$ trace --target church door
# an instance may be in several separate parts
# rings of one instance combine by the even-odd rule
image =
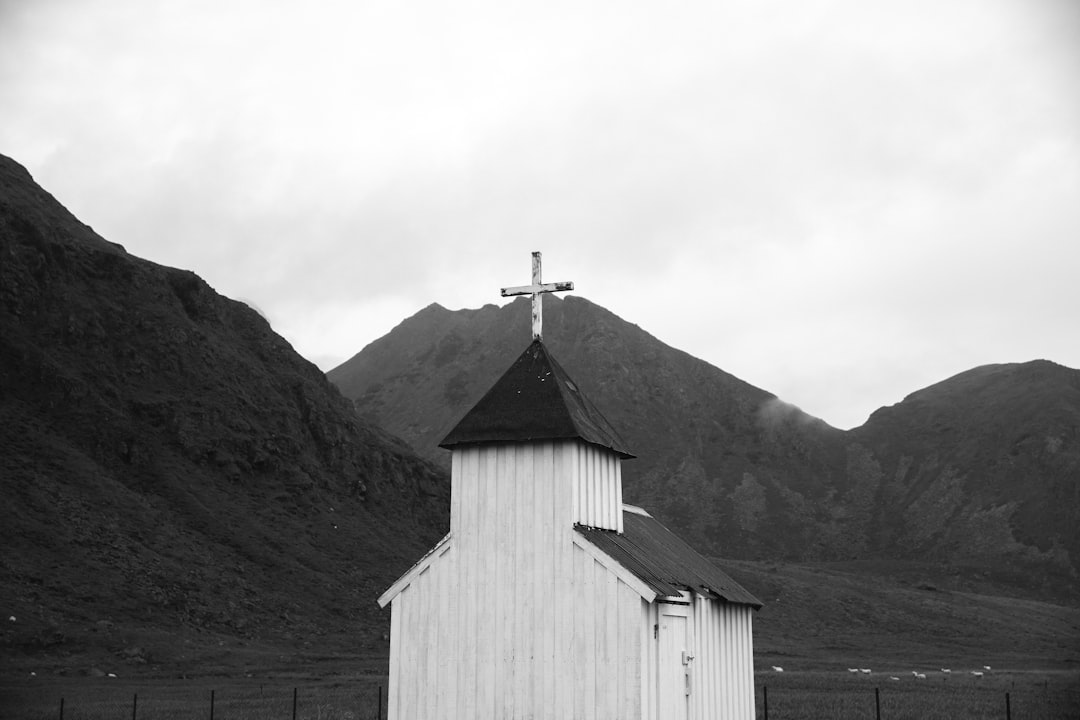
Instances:
[[[689,697],[691,690],[690,664],[692,660],[688,638],[688,606],[661,604],[659,608],[658,657],[659,686],[658,690],[659,710],[659,720],[688,720]]]

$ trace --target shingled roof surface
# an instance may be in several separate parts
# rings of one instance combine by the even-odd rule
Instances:
[[[576,531],[662,596],[678,596],[682,590],[692,590],[711,598],[720,598],[728,602],[750,605],[759,610],[763,604],[745,589],[651,516],[640,511],[624,510],[624,533],[577,525]]]
[[[626,448],[625,443],[599,411],[580,391],[539,340],[534,340],[506,372],[465,416],[439,445],[445,448],[483,442],[513,442],[578,438],[614,451],[624,458],[634,457]]]

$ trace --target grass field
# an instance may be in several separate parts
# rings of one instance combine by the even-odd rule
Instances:
[[[318,681],[307,677],[233,680],[202,678],[190,680],[154,679],[121,681],[105,678],[87,678],[25,683],[0,687],[0,716],[7,720],[58,720],[62,697],[64,720],[190,720],[211,718],[211,693],[213,693],[213,718],[224,720],[292,719],[294,690],[296,694],[295,718],[306,720],[375,720],[379,715],[379,691],[383,693],[382,707],[385,718],[386,677],[373,674]],[[927,680],[917,680],[901,671],[856,676],[840,670],[774,673],[759,673],[757,677],[757,717],[771,720],[875,718],[879,701],[882,720],[964,720],[1006,718],[1006,692],[1009,696],[1011,717],[1020,720],[1063,720],[1080,718],[1080,672],[1048,671],[994,672],[980,679],[958,674],[948,677],[927,672]]]
[[[992,672],[981,678],[955,673],[948,677],[940,673],[926,672],[927,680],[916,680],[909,671],[876,672],[871,675],[852,675],[843,670],[833,672],[759,673],[757,679],[757,718],[766,718],[765,696],[767,691],[767,717],[771,720],[786,720],[820,718],[876,718],[879,704],[881,720],[943,720],[1007,718],[1006,692],[1012,719],[1021,720],[1075,720],[1080,717],[1080,672]]]
[[[195,680],[149,680],[117,684],[98,679],[16,688],[0,688],[0,716],[5,720],[59,720],[62,700],[64,720],[118,720],[131,718],[150,720],[204,720],[212,717],[216,720],[259,720],[279,718],[286,720],[293,718],[295,692],[295,718],[309,720],[374,720],[379,717],[381,686],[383,718],[385,714],[386,680],[376,678],[341,679],[325,681],[275,679],[262,681],[253,679],[237,680],[200,678]]]

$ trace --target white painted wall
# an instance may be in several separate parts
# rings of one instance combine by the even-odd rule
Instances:
[[[621,461],[614,453],[594,445],[579,443],[576,448],[572,491],[573,495],[573,519],[576,523],[591,527],[623,531]]]
[[[392,600],[389,718],[393,720],[535,718],[599,720],[636,720],[641,717],[642,598],[640,584],[605,567],[586,543],[574,543],[575,497],[589,497],[589,488],[619,490],[618,458],[611,462],[590,454],[592,447],[577,440],[464,447],[453,450],[450,539]],[[596,491],[598,518],[621,507],[621,498],[602,499]],[[575,482],[587,491],[575,494]]]
[[[692,670],[694,675],[690,717],[695,720],[714,718],[728,720],[753,720],[755,716],[755,703],[753,667],[752,606],[732,604],[697,596],[692,607],[694,659]]]
[[[618,458],[577,440],[464,447],[454,450],[450,537],[383,596],[392,597],[389,720],[490,719],[671,720],[659,709],[662,675],[681,672],[681,658],[662,657],[659,633],[660,608],[648,588],[574,531],[574,522],[612,523],[616,507],[621,527],[621,481]],[[686,594],[686,642],[693,655],[686,720],[754,719],[752,608]],[[674,672],[663,663],[680,663]]]
[[[685,644],[694,656],[690,664],[690,690],[686,710],[688,720],[753,720],[755,716],[752,634],[752,610],[751,606],[730,604],[685,593],[689,604],[681,606],[687,618]],[[643,627],[643,720],[673,720],[671,708],[662,708],[665,701],[670,703],[672,689],[684,682],[681,658],[664,639],[662,626],[664,614],[680,615],[679,606],[658,602],[641,604]],[[666,680],[670,688],[661,687]],[[681,720],[683,716],[675,714],[674,718]]]

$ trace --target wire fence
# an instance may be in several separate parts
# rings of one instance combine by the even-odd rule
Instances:
[[[168,685],[139,687],[128,694],[117,688],[83,687],[66,688],[64,693],[52,700],[39,693],[19,693],[0,699],[0,717],[7,720],[182,720],[386,720],[386,688],[382,685],[367,687],[352,685],[288,687],[263,683],[219,688],[191,687]]]
[[[857,718],[879,720],[956,720],[961,719],[1040,720],[1077,720],[1080,716],[1080,687],[1072,681],[1017,684],[1013,683],[982,684],[959,681],[937,683],[901,681],[886,684],[827,682],[805,678],[782,684],[762,684],[757,687],[756,702],[757,717],[762,720],[801,720],[805,718]]]
[[[309,684],[250,681],[145,681],[121,685],[88,682],[48,687],[24,688],[19,692],[0,688],[0,717],[4,720],[246,720],[387,720],[387,690],[384,677],[355,681],[319,682]],[[1080,718],[1080,685],[1075,674],[1038,682],[924,682],[877,682],[878,678],[850,682],[816,673],[790,674],[783,678],[771,677],[766,685],[759,676],[756,691],[756,716],[761,720],[801,720],[805,718],[880,720],[954,720],[979,719],[1054,720]]]

